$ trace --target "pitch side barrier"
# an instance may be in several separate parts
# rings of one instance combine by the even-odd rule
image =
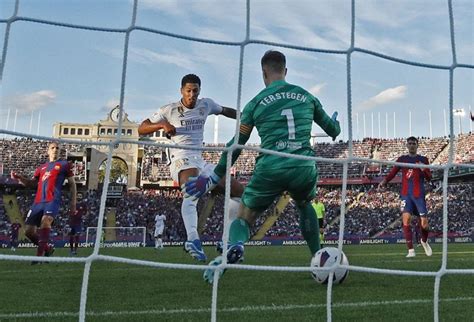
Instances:
[[[391,237],[389,238],[348,238],[343,241],[345,245],[369,245],[392,244],[407,244],[404,238]],[[307,245],[303,239],[266,239],[255,241],[249,241],[244,245],[249,246],[292,246]],[[101,248],[129,248],[144,247],[143,242],[121,241],[114,241],[101,243]],[[458,244],[474,243],[474,234],[472,235],[448,237],[448,243],[460,243]],[[182,247],[184,243],[181,241],[177,242],[163,242],[164,247]],[[54,243],[56,248],[69,248],[69,242],[63,241],[55,241]],[[16,248],[32,248],[37,247],[33,244],[28,242],[20,242]],[[338,239],[325,239],[324,245],[328,246],[332,245],[337,247]],[[0,248],[9,248],[10,244],[8,239],[0,238]],[[442,237],[432,237],[428,239],[430,243],[435,244],[442,243]],[[80,242],[78,246],[80,248],[94,247],[94,243]],[[216,241],[203,241],[203,246],[216,246]],[[154,247],[154,241],[147,241],[145,247]]]

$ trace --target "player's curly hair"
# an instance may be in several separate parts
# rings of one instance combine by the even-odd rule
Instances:
[[[200,86],[201,86],[201,81],[199,77],[197,75],[193,74],[188,74],[184,76],[181,81],[181,87],[183,87],[187,84],[189,83],[193,84],[197,84],[196,83]]]

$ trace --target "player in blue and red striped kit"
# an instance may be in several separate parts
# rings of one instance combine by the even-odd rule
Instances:
[[[421,243],[427,256],[432,256],[432,250],[427,241],[429,230],[429,225],[427,215],[427,210],[425,198],[425,191],[424,186],[425,180],[431,180],[431,172],[429,168],[414,168],[394,166],[388,174],[379,185],[379,188],[383,188],[389,182],[390,182],[401,169],[402,173],[402,185],[400,197],[402,201],[402,219],[404,235],[406,240],[408,251],[407,257],[415,257],[415,251],[413,247],[413,238],[410,224],[412,215],[419,217],[421,234]],[[410,136],[407,140],[407,146],[409,154],[400,156],[396,161],[401,163],[422,164],[430,164],[427,158],[417,154],[418,144],[418,139]]]
[[[16,247],[18,246],[18,241],[19,231],[22,226],[17,219],[15,222],[11,224],[10,229],[10,237],[11,249],[12,251],[16,251]]]
[[[77,255],[77,250],[81,232],[82,232],[82,217],[86,214],[87,210],[87,206],[86,202],[80,202],[77,206],[77,211],[70,214],[69,219],[69,223],[70,229],[69,233],[70,247],[70,255]]]
[[[62,187],[65,179],[67,179],[71,196],[70,198],[71,202],[70,209],[72,213],[76,213],[76,187],[70,163],[64,160],[59,159],[60,148],[58,142],[51,142],[48,146],[48,152],[49,162],[43,164],[37,168],[32,179],[26,177],[13,172],[11,173],[11,177],[18,180],[23,185],[29,187],[37,186],[37,190],[33,205],[27,215],[25,222],[25,234],[34,244],[38,246],[37,252],[37,256],[50,256],[54,251],[54,246],[48,244],[52,225],[54,218],[58,215],[60,206]],[[36,261],[31,264],[36,264]]]

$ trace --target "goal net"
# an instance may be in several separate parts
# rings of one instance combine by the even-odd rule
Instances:
[[[397,10],[417,1],[197,1],[182,6],[180,2],[152,0],[116,1],[119,9],[84,1],[87,10],[75,12],[78,6],[70,6],[74,12],[70,20],[63,19],[64,7],[51,15],[47,14],[62,2],[37,11],[32,6],[43,1],[1,1],[0,31],[4,35],[0,63],[1,92],[11,94],[8,107],[2,110],[0,135],[48,141],[63,135],[58,141],[96,148],[98,152],[90,156],[106,164],[96,227],[87,228],[87,242],[92,243],[93,253],[86,257],[37,257],[0,253],[0,261],[80,262],[84,265],[78,317],[85,322],[87,314],[106,315],[113,311],[95,312],[94,296],[88,297],[91,268],[96,261],[109,261],[151,267],[203,271],[208,266],[155,261],[101,255],[101,247],[115,243],[138,243],[144,247],[146,241],[146,227],[103,227],[108,188],[115,174],[111,171],[113,156],[131,146],[151,146],[163,149],[180,147],[164,142],[141,141],[131,138],[138,128],[131,125],[124,108],[129,100],[139,97],[130,108],[130,119],[145,119],[154,113],[164,98],[175,97],[176,84],[170,81],[175,73],[206,73],[206,89],[217,93],[217,101],[233,103],[237,110],[237,124],[228,127],[225,139],[239,134],[239,117],[244,104],[262,88],[260,58],[270,48],[292,53],[288,65],[304,59],[305,63],[299,66],[298,80],[316,94],[328,84],[320,77],[337,75],[327,87],[333,88],[324,95],[334,97],[333,107],[344,112],[344,122],[341,121],[347,139],[347,150],[330,158],[313,157],[297,158],[338,166],[333,168],[342,174],[338,248],[343,250],[350,166],[356,162],[403,166],[393,161],[370,159],[368,154],[361,154],[353,143],[357,140],[374,139],[377,118],[380,135],[382,114],[371,114],[372,132],[369,138],[365,127],[366,117],[361,115],[361,123],[364,124],[364,137],[354,136],[359,133],[359,116],[353,108],[359,102],[362,109],[368,109],[406,96],[407,87],[397,82],[412,78],[426,92],[417,94],[433,98],[440,91],[444,100],[441,115],[445,111],[444,132],[449,152],[440,164],[428,167],[442,172],[442,254],[439,268],[424,271],[424,263],[413,263],[409,269],[399,269],[399,262],[389,268],[361,267],[352,262],[349,255],[349,266],[341,265],[359,274],[409,278],[430,277],[434,282],[426,280],[426,298],[409,302],[381,300],[375,304],[406,307],[428,301],[429,311],[423,312],[424,319],[440,320],[441,282],[448,276],[474,275],[473,267],[452,268],[448,263],[448,193],[447,192],[449,169],[454,168],[474,170],[473,163],[458,163],[455,158],[455,87],[460,88],[470,83],[463,81],[472,77],[472,5],[453,7],[462,1],[446,0],[427,21],[435,30],[405,30],[401,38],[421,34],[420,49],[383,37],[369,38],[368,35],[379,30],[377,23],[387,22],[385,35],[398,25],[392,20],[396,15],[403,18],[399,26],[414,20],[424,20],[423,12],[442,1],[421,5],[409,15],[399,14]],[[179,302],[170,314],[210,313],[211,321],[217,321],[218,314],[243,314],[259,307],[256,304],[218,311],[218,297],[229,295],[229,288],[219,286],[219,273],[212,288],[210,307],[182,310]],[[255,274],[256,270],[282,274],[310,273],[310,266],[229,265],[225,262],[212,269],[237,271],[237,273]],[[319,307],[326,312],[326,320],[333,321],[333,308],[359,307],[357,304],[335,301],[332,279],[328,280],[326,303],[308,306],[313,317],[322,317],[324,311],[315,312]],[[230,199],[230,153],[237,149],[288,157],[294,156],[236,144],[228,147],[217,144],[211,149],[214,152],[228,151],[226,179],[226,205]],[[466,23],[471,39],[462,46],[456,45],[455,12],[471,11]],[[49,104],[57,108],[46,111],[58,122],[64,116],[64,128],[55,127],[55,135],[50,137],[51,128],[40,130],[47,115],[34,112]],[[88,118],[85,122],[93,123],[104,107],[114,108],[101,128],[73,123],[80,116]],[[380,63],[391,66],[363,83],[372,89],[372,95],[362,96],[356,76],[379,72]],[[430,43],[446,50],[440,64],[416,60],[422,51],[428,58],[440,54],[423,47]],[[90,110],[92,98],[111,94],[110,102],[98,104],[101,110]],[[394,77],[391,87],[377,94],[378,80]],[[424,72],[427,79],[439,77],[444,90],[418,78]],[[36,92],[18,96],[15,84],[23,84]],[[344,22],[329,32],[321,32],[321,28],[338,19]],[[227,240],[230,223],[227,206],[224,217],[224,239]],[[362,288],[345,289],[344,296],[366,299],[355,291]],[[94,21],[95,12],[100,7],[107,8],[107,20],[103,16]],[[61,88],[63,93],[78,93],[74,99],[63,97],[50,88]],[[84,162],[86,175],[99,182],[98,175]],[[302,307],[296,303],[282,308],[292,317],[294,311]],[[0,315],[0,319],[30,318],[20,312],[17,315]],[[429,34],[446,35],[446,39],[423,40]],[[418,110],[443,100],[438,97],[417,107]],[[395,52],[380,50],[384,44],[395,43]],[[22,148],[28,157],[40,151],[31,151],[27,143]],[[304,18],[293,12],[288,16],[289,7],[299,7],[299,14],[306,14]],[[411,113],[404,136],[411,136]],[[459,48],[466,48],[470,55],[459,58]],[[337,3],[326,11],[320,8],[323,3]],[[150,43],[163,51],[158,53],[145,47]],[[257,290],[253,283],[265,282],[248,278],[250,288]],[[384,10],[374,10],[377,4],[388,3]],[[33,53],[24,59],[11,64],[24,53]],[[58,62],[52,66],[42,63],[48,58]],[[393,138],[396,139],[403,134],[395,134],[395,117],[393,117]],[[107,65],[112,70],[108,75],[99,69]],[[101,89],[100,84],[109,82],[114,86]],[[408,56],[399,55],[401,48],[407,48]],[[230,77],[216,82],[216,77],[224,74]],[[200,144],[185,149],[204,150]],[[27,115],[27,120],[17,121],[17,116]],[[90,139],[92,133],[100,133],[102,137]],[[128,182],[135,183],[137,174],[135,172]],[[137,152],[132,163],[144,156]],[[162,19],[157,18],[158,13],[170,14]],[[3,156],[5,164],[14,153]],[[199,19],[204,12],[212,13],[202,20]],[[100,56],[102,59],[93,64],[90,60]],[[138,106],[148,106],[149,110],[137,110]],[[312,289],[301,298],[312,297]],[[21,38],[28,29],[30,38]],[[81,135],[80,143],[71,135]],[[307,82],[317,78],[320,83],[316,84]],[[303,282],[296,290],[304,292]],[[329,68],[327,56],[334,60]],[[155,176],[152,160],[150,173]],[[159,64],[162,68],[155,70],[151,67]],[[61,315],[44,315],[45,319]],[[428,168],[423,165],[414,165],[415,168]],[[57,96],[61,104],[53,104]],[[157,92],[157,89],[166,89],[168,92]],[[403,110],[408,106],[393,106]],[[339,263],[332,270],[333,272],[341,266]],[[170,64],[180,69],[169,69]],[[271,306],[261,310],[271,311]],[[159,315],[160,310],[150,310]],[[40,316],[33,312],[31,318]],[[134,71],[131,66],[139,64]],[[151,14],[146,9],[155,9]]]
[[[102,227],[102,233],[99,237],[101,247],[146,247],[146,227]],[[86,243],[87,247],[94,247],[97,237],[98,227],[87,227],[86,234]]]

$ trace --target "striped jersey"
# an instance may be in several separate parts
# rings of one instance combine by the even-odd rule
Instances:
[[[425,195],[424,182],[425,179],[430,180],[431,178],[431,172],[429,168],[424,169],[418,168],[414,168],[394,166],[391,170],[386,177],[386,181],[388,182],[393,179],[401,168],[402,174],[402,183],[401,196],[412,196],[416,198],[420,197]],[[402,163],[408,163],[417,164],[415,163],[429,164],[428,160],[426,157],[419,155],[414,156],[406,155],[402,155],[395,161]]]
[[[86,215],[87,211],[87,204],[84,202],[82,202],[77,205],[76,210],[77,210],[75,214],[70,214],[69,219],[69,224],[71,227],[80,226],[82,225],[82,218]]]
[[[66,178],[73,176],[70,162],[63,160],[58,160],[53,162],[48,162],[43,164],[37,168],[34,174],[34,178],[38,180],[38,184],[36,196],[34,202],[34,204],[50,202],[61,202],[61,196],[62,186]]]

